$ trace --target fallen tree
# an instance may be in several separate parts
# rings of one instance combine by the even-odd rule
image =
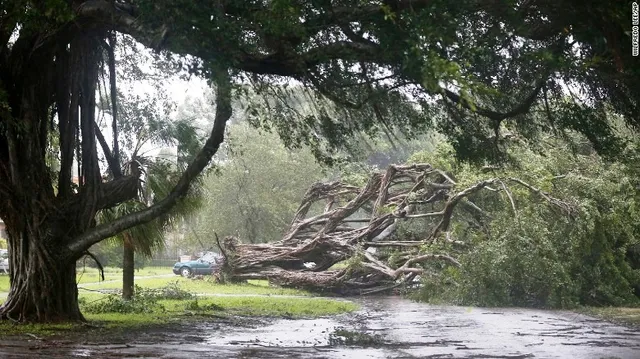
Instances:
[[[462,202],[465,210],[486,216],[483,210],[468,198],[479,191],[505,192],[515,213],[516,209],[508,183],[524,187],[566,215],[573,215],[576,210],[573,206],[517,178],[487,178],[458,191],[460,186],[446,173],[428,164],[389,166],[385,172],[373,174],[362,189],[339,181],[312,185],[304,196],[288,230],[281,241],[265,244],[242,244],[237,238],[227,237],[218,244],[226,262],[216,274],[220,279],[234,281],[253,279],[266,279],[275,284],[315,291],[348,294],[370,294],[392,289],[411,282],[426,271],[425,264],[431,261],[439,261],[447,265],[460,266],[453,253],[428,251],[427,247],[441,241],[456,245],[465,245],[453,239],[449,230],[452,220],[456,220],[455,210]],[[426,229],[424,238],[408,240],[395,235],[401,223],[418,219],[425,220]],[[345,268],[331,269],[336,263],[348,261]]]

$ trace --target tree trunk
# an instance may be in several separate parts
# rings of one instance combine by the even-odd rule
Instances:
[[[84,320],[78,306],[78,294],[75,275],[75,263],[92,245],[135,226],[153,220],[166,213],[187,193],[192,182],[208,164],[224,140],[225,126],[232,114],[230,77],[226,68],[221,68],[212,79],[217,85],[215,122],[207,140],[166,197],[147,208],[125,215],[107,223],[96,224],[95,217],[98,211],[111,208],[123,202],[137,198],[141,174],[135,171],[129,176],[119,176],[117,157],[107,159],[114,175],[112,179],[104,178],[101,171],[96,139],[100,130],[96,123],[96,92],[99,74],[104,63],[105,41],[115,29],[109,23],[94,17],[104,6],[116,12],[115,2],[62,1],[65,5],[56,9],[57,16],[51,16],[44,5],[35,7],[28,22],[42,25],[24,28],[22,5],[2,16],[0,35],[4,40],[0,66],[0,215],[7,225],[11,260],[11,290],[6,302],[0,308],[0,319],[39,322]],[[60,22],[63,17],[76,14],[69,23]],[[59,160],[59,170],[52,162],[51,154]],[[103,155],[110,156],[109,146],[103,146]],[[18,34],[17,39],[9,40],[12,34]],[[78,167],[76,175],[72,169],[75,163]]]
[[[123,263],[123,282],[122,295],[123,299],[128,300],[132,299],[134,294],[134,268],[135,270],[134,255],[135,251],[133,243],[131,236],[127,231],[123,235],[124,240]]]
[[[10,272],[11,289],[7,299],[0,308],[0,319],[7,319],[22,322],[49,322],[72,321],[85,321],[78,306],[78,293],[76,279],[76,258],[52,245],[50,249],[44,244],[55,244],[56,240],[48,239],[44,240],[36,231],[27,230],[21,235],[17,236],[13,233],[9,232]]]

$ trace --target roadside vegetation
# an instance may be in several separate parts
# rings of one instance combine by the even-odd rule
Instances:
[[[457,256],[460,267],[429,267],[431,275],[423,276],[422,288],[417,296],[421,300],[480,306],[517,306],[547,308],[575,308],[579,306],[619,306],[634,307],[640,305],[640,228],[638,220],[638,185],[637,150],[630,146],[623,161],[604,161],[580,138],[573,138],[573,142],[558,141],[548,138],[543,140],[538,152],[514,146],[509,154],[512,158],[510,165],[490,169],[454,162],[451,147],[444,145],[436,153],[417,153],[411,160],[437,162],[451,174],[461,186],[487,176],[518,177],[540,189],[540,194],[513,187],[498,196],[486,193],[470,196],[469,200],[481,211],[473,215],[468,212],[460,212],[450,234],[460,245],[442,242],[428,245],[423,251],[445,250]],[[545,205],[545,197],[561,199],[572,207],[571,211],[566,213]],[[420,226],[403,228],[404,236],[420,236]]]
[[[163,288],[169,285],[177,285],[182,289],[191,293],[204,295],[211,294],[228,294],[251,295],[279,295],[302,296],[309,296],[313,294],[300,290],[273,286],[269,286],[268,281],[258,280],[251,280],[246,283],[228,284],[223,284],[217,283],[206,277],[199,279],[195,279],[172,276],[173,277],[148,278],[136,279],[137,285],[144,288],[153,289]],[[79,285],[80,294],[84,291],[109,291],[118,290],[121,283],[117,281],[111,282],[97,282],[82,284]]]
[[[640,229],[637,220],[639,199],[636,189],[640,187],[639,150],[632,139],[625,143],[624,155],[615,160],[599,155],[583,136],[568,131],[564,136],[541,136],[534,149],[517,142],[508,145],[505,162],[495,164],[459,162],[454,148],[437,136],[429,136],[391,149],[383,139],[373,143],[360,143],[355,161],[342,163],[337,173],[326,174],[325,181],[338,177],[356,186],[363,186],[372,171],[386,168],[390,158],[399,163],[430,163],[446,172],[456,183],[455,189],[460,190],[487,178],[517,178],[533,186],[534,190],[514,185],[506,180],[489,190],[469,196],[467,203],[456,208],[449,230],[431,243],[424,243],[417,248],[417,254],[448,254],[459,262],[460,266],[443,263],[429,262],[415,266],[424,271],[419,280],[410,282],[412,298],[427,302],[482,306],[511,306],[572,309],[584,307],[610,307],[633,308],[640,305]],[[268,190],[277,185],[280,173],[277,162],[250,160],[256,156],[267,151],[277,139],[272,139],[271,144],[254,142],[244,151],[230,154],[221,170],[237,166],[266,180],[259,192],[261,218],[292,218],[301,199],[294,196],[280,196],[280,192]],[[402,222],[388,241],[420,241],[429,236],[435,220],[424,218]],[[236,224],[229,226],[221,235],[234,235],[233,229],[248,221],[257,210],[247,211],[245,219],[240,209]],[[330,270],[351,269],[356,271],[361,264],[356,257],[333,265]],[[225,194],[228,198],[243,198],[243,187],[229,185]],[[201,220],[194,223],[198,233],[210,233],[217,227]],[[381,255],[392,259],[402,257],[407,250],[385,249]],[[570,206],[566,212],[548,203],[553,197]],[[247,136],[257,136],[259,130],[242,127],[242,133]],[[212,173],[205,182],[208,189],[219,177]],[[213,211],[213,200],[209,208],[199,213],[200,219]],[[276,208],[267,205],[277,200],[283,206]],[[255,242],[240,235],[238,239],[244,242]],[[304,176],[292,169],[293,178]],[[240,203],[253,203],[244,198]],[[279,238],[273,233],[268,239]]]
[[[80,306],[91,328],[105,330],[117,330],[190,323],[195,323],[201,320],[214,320],[233,321],[245,317],[282,318],[312,318],[351,312],[358,309],[358,305],[348,301],[313,297],[311,293],[303,291],[270,286],[266,281],[253,281],[242,284],[218,284],[208,279],[194,279],[171,276],[147,278],[143,277],[170,274],[170,269],[158,267],[149,267],[136,272],[135,296],[130,301],[121,298],[122,278],[122,270],[115,268],[105,268],[105,279],[110,282],[92,282],[88,279],[98,275],[98,271],[90,268],[83,273],[78,273]],[[14,326],[11,322],[0,322],[0,336],[28,334],[38,336],[42,336],[86,330],[87,326],[80,324],[47,324]],[[0,288],[8,288],[8,276],[0,275]],[[0,304],[5,298],[6,294],[0,298]]]
[[[580,309],[582,313],[612,322],[624,325],[640,328],[640,307],[631,308],[627,307],[587,307]]]

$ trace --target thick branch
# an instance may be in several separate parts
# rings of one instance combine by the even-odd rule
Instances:
[[[380,59],[380,48],[371,43],[364,43],[344,41],[336,41],[328,44],[310,49],[302,53],[293,52],[269,54],[251,54],[243,50],[227,51],[225,56],[232,56],[234,67],[256,74],[270,74],[300,78],[305,77],[308,69],[333,59],[345,59],[371,61],[376,61]],[[105,0],[90,0],[83,3],[76,11],[80,18],[86,18],[103,22],[108,18],[115,30],[132,35],[140,42],[152,48],[157,49],[162,46],[170,50],[189,55],[200,56],[206,53],[217,53],[223,51],[223,43],[211,41],[208,48],[203,48],[203,43],[198,41],[197,46],[186,43],[189,39],[173,37],[165,26],[156,29],[152,29],[148,27],[134,15],[136,10],[134,6],[125,6]],[[378,6],[377,11],[381,11]]]
[[[112,153],[104,136],[99,128],[99,127],[96,123],[95,126],[96,136],[101,147],[110,169],[115,179],[122,175],[121,170],[119,163]]]
[[[106,183],[100,184],[97,205],[98,210],[113,207],[121,203],[137,197],[139,185],[139,179],[138,175],[132,175],[128,176],[124,176]]]
[[[81,253],[92,245],[104,239],[115,235],[131,227],[148,222],[167,212],[179,200],[187,194],[191,183],[203,170],[217,151],[224,140],[224,133],[227,122],[232,115],[231,98],[231,82],[226,69],[218,75],[216,82],[217,86],[216,105],[216,115],[212,131],[204,146],[189,165],[178,182],[166,198],[151,206],[141,211],[124,216],[112,222],[100,225],[78,237],[68,246],[73,253]]]
[[[452,214],[455,207],[459,201],[467,196],[480,190],[488,185],[494,183],[497,179],[489,179],[480,182],[458,193],[448,200],[443,211],[443,216],[441,220],[438,225],[434,229],[428,239],[434,240],[443,231],[447,231],[448,229]]]
[[[138,19],[136,7],[129,4],[123,4],[115,1],[101,0],[90,0],[82,3],[76,10],[79,22],[84,18],[92,19],[98,23],[107,23],[117,30],[124,33],[134,35],[139,42],[143,43],[152,48],[156,49],[161,45],[165,38],[167,33],[166,27],[161,27],[157,29],[149,29]]]
[[[460,105],[469,110],[495,121],[499,122],[505,119],[514,117],[526,113],[534,103],[544,85],[547,80],[547,75],[545,74],[540,80],[532,92],[519,104],[508,112],[500,112],[476,106],[461,98],[461,96],[447,89],[444,89],[445,96],[455,103]]]
[[[112,157],[109,162],[114,178],[118,178],[122,176],[120,161],[120,157],[117,120],[118,111],[117,100],[116,72],[115,57],[116,36],[112,33],[109,37],[110,44],[108,51],[109,78],[110,80],[110,94],[112,109],[112,122],[113,144],[113,148]]]

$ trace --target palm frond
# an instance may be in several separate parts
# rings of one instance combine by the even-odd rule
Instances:
[[[197,131],[187,120],[173,120],[164,116],[161,110],[163,97],[147,99],[133,96],[133,98],[121,98],[121,113],[119,120],[122,132],[136,134],[125,140],[121,148],[128,150],[121,153],[121,158],[129,160],[130,166],[134,164],[140,168],[142,175],[138,199],[123,203],[116,207],[100,211],[97,216],[97,222],[107,223],[123,216],[143,209],[165,198],[177,182],[186,165],[201,146]],[[136,251],[148,257],[155,251],[164,248],[164,233],[174,228],[199,208],[202,204],[202,178],[192,182],[189,192],[166,214],[150,222],[131,228],[111,240],[122,241],[124,233],[130,234]],[[177,156],[173,159],[143,156],[139,151],[143,143],[164,146],[177,146]]]
[[[127,230],[126,233],[130,234],[136,251],[146,256],[151,256],[153,252],[164,248],[164,235],[165,231],[175,228],[180,222],[198,210],[202,204],[202,179],[193,182],[189,192],[167,213],[154,220]],[[98,223],[107,223],[125,215],[141,210],[167,196],[180,177],[175,166],[167,161],[153,161],[143,160],[142,164],[146,165],[145,182],[141,189],[140,199],[125,202],[113,208],[103,210],[98,213]],[[122,234],[113,240],[123,241]]]

